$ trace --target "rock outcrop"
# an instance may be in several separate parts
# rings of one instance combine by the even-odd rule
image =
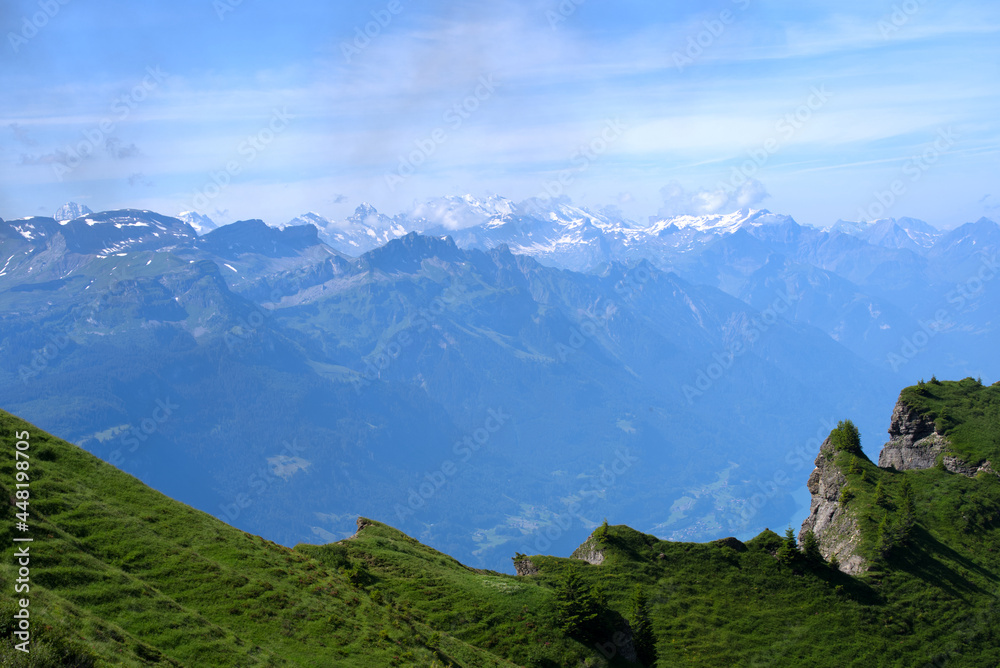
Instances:
[[[358,537],[360,533],[365,527],[374,525],[376,523],[371,520],[359,516],[356,523],[357,528],[355,533],[348,537],[343,540],[352,540]]]
[[[536,574],[539,572],[538,567],[528,557],[524,557],[514,561],[514,565],[515,571],[518,576],[528,576]]]
[[[961,474],[971,478],[975,477],[980,473],[985,473],[993,475],[1000,475],[993,469],[990,461],[985,459],[981,464],[975,465],[969,464],[965,461],[957,457],[945,455],[943,459],[944,468],[952,472]]]
[[[890,441],[884,445],[879,457],[878,465],[883,468],[893,468],[897,470],[929,469],[935,465],[940,455],[944,466],[949,471],[970,477],[974,477],[980,473],[996,474],[989,460],[975,463],[970,463],[954,455],[947,454],[950,444],[945,436],[936,432],[934,422],[900,401],[894,409],[889,430]]]
[[[857,552],[861,537],[857,521],[840,501],[840,495],[847,481],[834,461],[835,449],[829,437],[823,443],[815,462],[816,467],[808,479],[807,486],[812,496],[810,515],[803,523],[799,536],[800,543],[811,529],[819,542],[820,551],[826,560],[836,556],[842,571],[853,575],[868,570],[868,561]]]
[[[936,432],[934,422],[900,401],[894,408],[889,431],[890,441],[884,445],[879,457],[878,465],[883,468],[893,468],[897,470],[928,469],[934,466],[938,456],[944,452],[948,444],[947,438]]]
[[[829,437],[822,444],[807,485],[812,497],[809,517],[803,522],[799,535],[800,543],[811,529],[819,542],[820,551],[827,560],[836,555],[842,571],[853,575],[868,570],[869,563],[858,551],[861,538],[860,527],[848,504],[840,503],[841,495],[847,483],[847,479],[835,462],[836,449]],[[898,471],[934,468],[939,460],[948,471],[973,478],[981,473],[999,475],[988,459],[971,463],[955,455],[947,437],[936,431],[934,421],[926,415],[922,415],[900,400],[893,410],[889,432],[890,440],[882,447],[878,462],[879,467]]]
[[[598,549],[598,541],[592,534],[588,539],[575,550],[570,556],[570,558],[582,560],[594,565],[600,565],[603,563],[605,556],[603,549]]]

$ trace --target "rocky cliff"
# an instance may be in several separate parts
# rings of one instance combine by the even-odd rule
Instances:
[[[883,468],[894,468],[898,470],[927,469],[934,467],[938,456],[944,452],[948,443],[944,436],[936,433],[934,422],[900,401],[893,410],[889,431],[890,441],[884,445],[879,457],[878,465]]]
[[[897,470],[928,469],[935,465],[940,454],[945,469],[972,478],[981,472],[996,474],[989,460],[970,463],[952,454],[948,454],[950,442],[944,435],[937,433],[934,422],[926,416],[920,414],[900,400],[894,409],[889,430],[890,441],[884,445],[879,457],[878,465],[883,468],[893,468]]]
[[[844,573],[856,574],[868,569],[868,560],[859,553],[861,538],[860,528],[849,503],[840,502],[848,480],[836,462],[836,446],[831,438],[826,438],[815,461],[815,468],[808,479],[807,486],[812,496],[810,514],[803,523],[799,536],[800,543],[811,529],[819,542],[821,552],[826,559],[836,556]],[[900,471],[932,468],[940,461],[948,471],[970,477],[983,473],[997,475],[989,460],[970,462],[956,456],[947,437],[937,431],[933,420],[905,403],[901,397],[893,411],[889,431],[890,440],[882,448],[878,462],[880,468]],[[850,451],[866,460],[857,441]],[[836,429],[830,437],[838,435]]]
[[[594,565],[601,565],[605,557],[604,550],[599,548],[599,541],[593,534],[571,554],[570,558],[582,560]]]
[[[834,461],[835,447],[828,437],[823,443],[815,462],[816,467],[808,479],[807,486],[812,496],[810,515],[803,523],[799,536],[800,543],[811,529],[819,541],[820,551],[827,560],[836,555],[842,571],[854,575],[868,569],[868,563],[858,552],[861,535],[858,524],[845,505],[840,503],[840,496],[847,480]]]

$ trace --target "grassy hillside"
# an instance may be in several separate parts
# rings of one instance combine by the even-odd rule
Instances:
[[[379,522],[361,519],[356,537],[334,544],[290,549],[247,534],[162,495],[77,448],[0,411],[0,492],[15,502],[15,432],[30,431],[30,534],[15,531],[17,507],[7,502],[0,527],[0,629],[0,665],[9,666],[175,665],[180,666],[629,666],[641,619],[648,617],[660,666],[996,666],[1000,661],[1000,477],[984,474],[971,478],[939,469],[899,472],[884,470],[844,449],[833,460],[848,481],[843,502],[860,522],[862,550],[875,567],[855,578],[791,546],[793,540],[768,530],[745,544],[733,539],[704,544],[666,542],[622,526],[601,527],[580,550],[599,566],[579,559],[517,555],[534,574],[519,577],[472,569]],[[968,380],[907,388],[902,398],[920,411],[946,412],[954,450],[1000,459],[994,414],[999,386],[987,387]],[[17,576],[13,537],[31,536],[31,657],[13,650],[14,581]],[[637,585],[645,599],[645,616],[636,614]]]
[[[5,503],[0,529],[2,596],[0,662],[3,666],[38,665],[330,666],[431,665],[436,661],[466,666],[512,666],[452,638],[430,647],[433,631],[390,600],[374,597],[336,570],[304,554],[244,533],[160,494],[78,448],[46,434],[5,413],[0,413],[0,442],[4,443],[0,475],[3,498],[13,498],[15,431],[30,431],[31,532],[24,535],[14,530],[16,508]],[[35,642],[29,662],[12,648],[13,583],[16,573],[12,537],[31,535],[31,609]]]

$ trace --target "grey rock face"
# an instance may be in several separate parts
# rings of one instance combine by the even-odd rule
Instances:
[[[978,465],[969,463],[957,457],[946,455],[943,459],[944,466],[949,471],[973,478],[980,473],[986,473],[997,476],[997,472],[992,469],[991,461],[987,460]]]
[[[594,566],[599,566],[604,563],[604,550],[598,549],[599,543],[592,533],[579,547],[573,550],[573,554],[569,555],[569,559],[578,559]]]
[[[571,554],[571,558],[585,561],[593,565],[601,565],[605,559],[604,550],[597,549],[597,540],[591,535],[586,541]]]
[[[514,563],[515,572],[519,576],[526,576],[533,575],[539,572],[538,567],[528,558],[526,557]]]
[[[908,406],[900,402],[894,408],[889,432],[890,441],[884,445],[879,457],[878,465],[883,468],[893,468],[897,470],[928,469],[934,466],[937,458],[945,449],[948,442],[943,436],[935,432],[933,422],[927,418],[918,414]]]
[[[946,453],[950,444],[946,437],[936,432],[933,421],[918,414],[908,406],[899,401],[894,409],[889,434],[891,440],[883,446],[878,463],[880,467],[900,470],[929,469],[935,465],[938,455]],[[945,454],[942,459],[945,468],[949,471],[974,478],[980,472],[996,475],[990,461],[971,463],[953,455]]]
[[[810,515],[803,523],[799,536],[800,543],[811,529],[819,542],[821,555],[826,559],[836,556],[842,571],[854,575],[868,569],[868,563],[857,551],[860,540],[860,529],[855,519],[839,501],[841,492],[848,481],[834,463],[834,446],[828,437],[822,445],[815,461],[816,467],[808,479],[807,486],[812,496]]]
[[[840,502],[840,495],[848,481],[834,463],[835,449],[828,437],[821,447],[807,485],[812,497],[809,517],[803,523],[799,536],[800,543],[811,529],[819,542],[821,554],[828,560],[835,555],[840,563],[841,570],[852,575],[868,570],[869,564],[857,551],[861,536],[857,521]],[[878,463],[881,468],[893,468],[900,471],[933,468],[940,454],[945,468],[954,473],[974,477],[980,473],[998,475],[989,460],[971,464],[951,454],[947,454],[950,444],[947,438],[936,432],[933,421],[900,402],[894,408],[889,431],[890,441],[883,446]]]

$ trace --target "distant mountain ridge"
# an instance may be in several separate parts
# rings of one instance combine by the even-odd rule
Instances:
[[[411,232],[367,206],[355,218],[392,239],[361,254],[339,252],[315,223],[274,228],[259,220],[241,221],[201,234],[183,220],[137,210],[102,212],[63,222],[37,218],[0,222],[0,345],[4,345],[0,401],[169,493],[177,466],[189,467],[196,484],[175,489],[184,501],[283,542],[345,534],[355,514],[396,518],[402,528],[473,563],[499,569],[510,546],[528,549],[551,531],[560,545],[572,545],[606,513],[628,512],[644,530],[675,538],[710,537],[786,521],[796,511],[790,488],[774,493],[760,512],[743,513],[758,487],[783,461],[764,441],[806,442],[817,430],[805,416],[851,413],[867,430],[887,409],[900,376],[994,374],[995,292],[969,282],[1000,241],[995,224],[984,220],[944,233],[926,253],[874,245],[857,236],[800,226],[787,217],[756,210],[653,226],[662,238],[657,246],[610,211],[594,214],[563,201],[539,218],[499,198],[487,203],[451,197],[425,215],[490,215],[486,225],[429,235]],[[486,409],[513,416],[461,473],[424,495],[455,443],[483,428]],[[628,471],[643,498],[625,496],[625,487],[594,485],[622,448],[644,464]],[[123,442],[158,402],[188,397],[185,408],[138,443]],[[596,499],[587,511],[567,519],[564,499]],[[706,452],[729,452],[730,469],[706,469]],[[593,268],[583,273],[559,266],[559,257]],[[270,506],[246,492],[264,485]],[[213,447],[200,439],[211,424]]]
[[[91,213],[69,220],[57,221],[53,218],[37,217],[7,221],[0,229],[0,237],[13,240],[20,239],[31,244],[50,241],[61,238],[70,252],[83,254],[106,255],[148,248],[166,248],[174,245],[189,243],[197,234],[186,222],[152,212],[126,209],[126,210]]]
[[[341,222],[333,222],[315,213],[303,214],[287,224],[314,223],[327,237],[326,241],[342,252],[357,254],[389,240],[381,232],[396,236],[415,231],[432,234],[449,233],[467,240],[459,245],[507,243],[516,252],[535,254],[548,250],[551,254],[558,246],[584,243],[588,238],[587,229],[599,230],[610,247],[619,244],[656,243],[655,238],[683,233],[664,248],[681,248],[699,234],[730,234],[740,229],[796,222],[789,217],[764,210],[745,209],[731,213],[694,216],[651,217],[645,225],[624,218],[616,211],[606,210],[597,213],[573,205],[567,200],[530,199],[520,203],[498,196],[481,199],[466,195],[443,197],[415,205],[410,211],[389,217],[368,204],[361,204],[352,216]],[[865,222],[836,221],[828,231],[850,234],[885,247],[928,247],[943,233],[921,220],[906,217]]]
[[[470,196],[444,197],[414,207],[410,212],[389,217],[364,204],[344,223],[319,222],[320,237],[343,254],[356,255],[412,231],[453,238],[459,247],[487,250],[501,245],[548,265],[581,272],[595,272],[614,261],[632,264],[644,259],[663,271],[673,271],[695,283],[711,285],[762,309],[781,283],[787,291],[798,285],[802,298],[795,306],[794,318],[817,326],[869,361],[899,371],[911,359],[898,353],[912,348],[905,341],[920,329],[919,322],[933,321],[944,338],[957,336],[952,349],[972,349],[981,360],[988,346],[981,334],[995,326],[982,307],[971,311],[964,302],[953,315],[970,318],[968,327],[958,328],[947,318],[938,323],[941,306],[956,307],[965,282],[975,282],[980,266],[994,264],[1000,249],[998,225],[986,218],[944,232],[919,219],[904,217],[862,222],[838,221],[826,229],[800,225],[792,217],[750,208],[728,214],[652,218],[645,225],[625,219],[615,210],[590,211],[565,200],[529,200],[520,204],[498,196],[482,199]],[[974,298],[996,303],[996,291],[977,290]]]
[[[676,216],[639,225],[611,211],[594,213],[565,201],[531,201],[519,204],[498,196],[482,200],[467,196],[440,198],[414,208],[411,213],[390,217],[363,203],[344,223],[334,223],[310,212],[291,221],[281,229],[300,229],[293,254],[324,242],[345,257],[357,257],[416,230],[432,236],[451,236],[459,248],[487,250],[504,245],[516,254],[534,257],[544,264],[580,272],[599,272],[612,261],[631,265],[644,259],[661,270],[674,272],[697,284],[710,285],[761,309],[765,307],[779,284],[802,295],[794,307],[793,318],[815,326],[869,361],[898,371],[901,367],[899,352],[920,322],[935,321],[936,334],[970,340],[954,344],[957,349],[985,350],[984,334],[994,326],[985,308],[968,309],[972,300],[996,300],[996,292],[978,289],[966,299],[966,281],[974,288],[981,268],[988,276],[1000,250],[1000,227],[986,218],[943,233],[915,218],[886,219],[864,223],[837,221],[828,231],[797,224],[791,217],[749,208],[726,215]],[[28,245],[50,237],[63,239],[72,252],[107,256],[132,250],[189,246],[197,235],[212,237],[199,246],[230,258],[242,251],[238,245],[225,252],[223,245],[241,242],[232,225],[209,229],[212,221],[185,215],[197,225],[141,210],[89,214],[67,221],[36,217],[3,222],[0,235]],[[949,319],[939,319],[942,304],[970,319],[970,327],[956,328]],[[270,243],[272,255],[290,236],[274,236],[260,220],[253,234],[272,236]],[[19,258],[8,257],[8,277]],[[78,211],[71,202],[63,210]]]

